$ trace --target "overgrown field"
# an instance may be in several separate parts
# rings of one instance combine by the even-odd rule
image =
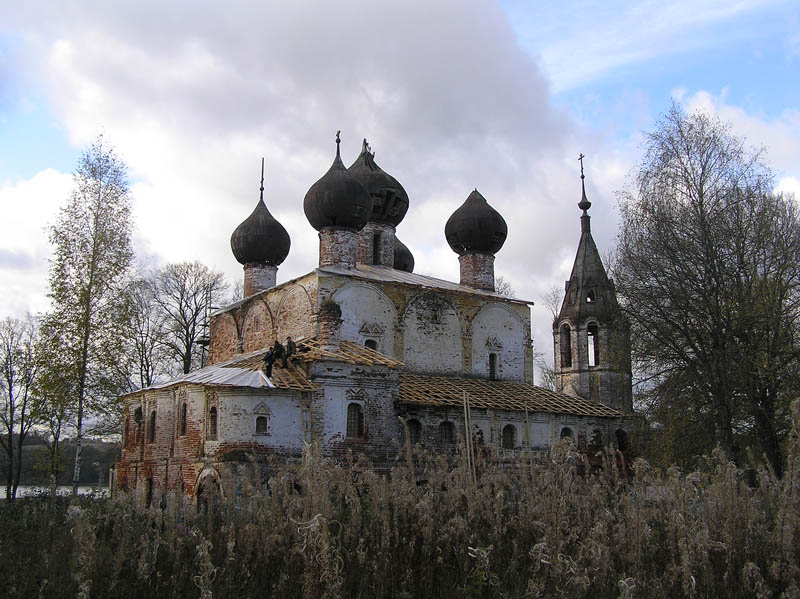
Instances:
[[[302,464],[280,469],[269,483],[269,494],[247,489],[218,507],[198,514],[196,508],[173,499],[164,510],[137,511],[129,502],[85,498],[79,501],[21,500],[0,506],[0,595],[7,597],[176,597],[366,597],[762,597],[800,597],[800,467],[796,440],[782,481],[763,468],[747,477],[719,453],[709,457],[697,472],[657,472],[638,460],[633,477],[622,477],[610,459],[601,474],[580,477],[576,472],[583,458],[568,445],[555,447],[550,465],[536,467],[523,463],[507,470],[479,463],[478,484],[473,487],[466,470],[449,468],[442,462],[419,455],[398,466],[392,477],[381,477],[356,463],[346,469],[322,462],[310,453]]]

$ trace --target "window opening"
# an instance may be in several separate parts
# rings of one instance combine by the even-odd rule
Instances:
[[[181,413],[179,433],[182,436],[186,434],[187,424],[187,404],[183,402],[181,409]]]
[[[559,342],[561,357],[561,367],[572,367],[571,344],[571,330],[568,324],[564,324],[560,329],[560,338]]]
[[[217,407],[210,407],[208,414],[208,431],[207,438],[210,440],[217,440]]]
[[[448,421],[443,421],[439,426],[439,437],[440,443],[445,444],[453,444],[455,441],[455,428],[453,423]]]
[[[592,432],[589,443],[589,449],[593,451],[599,451],[603,446],[603,441],[602,432],[599,428],[595,428]]]
[[[377,232],[373,234],[372,245],[372,252],[373,258],[372,263],[375,265],[380,265],[381,263],[380,254],[381,256],[381,233]]]
[[[628,435],[626,431],[622,429],[617,429],[615,432],[616,443],[617,447],[620,451],[625,451],[628,447]]]
[[[590,289],[587,293],[586,299],[587,303],[591,303],[595,302],[596,297],[595,296],[595,291]]]
[[[256,418],[255,429],[256,434],[268,434],[269,430],[269,420],[267,416],[259,416]]]
[[[422,429],[421,424],[417,419],[412,419],[407,421],[407,425],[409,437],[409,443],[412,445],[420,443],[422,435]]]
[[[516,429],[513,425],[509,424],[503,428],[502,433],[502,445],[503,449],[513,449],[516,445]]]
[[[347,425],[346,434],[347,438],[364,438],[364,423],[363,410],[361,405],[356,403],[349,403],[347,410]]]
[[[153,481],[150,477],[146,481],[145,507],[150,508],[152,504],[153,492]]]
[[[568,438],[573,438],[573,433],[572,429],[568,427],[564,427],[561,431],[560,436],[561,439]]]
[[[368,348],[372,350],[377,351],[377,341],[374,339],[369,339],[365,340],[364,345]]]
[[[496,353],[489,353],[489,380],[497,380],[498,376],[498,357]]]
[[[599,353],[598,330],[598,325],[595,323],[590,323],[587,328],[588,359],[588,365],[593,368],[599,364]]]
[[[156,414],[156,412],[152,410],[150,417],[147,436],[148,442],[152,443],[155,439]]]

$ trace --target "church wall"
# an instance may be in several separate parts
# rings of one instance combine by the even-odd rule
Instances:
[[[206,441],[206,453],[211,455],[232,443],[252,443],[274,448],[300,451],[303,447],[302,415],[298,392],[286,392],[254,393],[244,390],[235,392],[221,392],[218,397],[218,441]],[[269,423],[267,433],[256,433],[256,419],[261,416],[266,417]]]
[[[497,355],[497,379],[525,381],[525,337],[524,324],[517,314],[503,304],[492,303],[484,306],[473,319],[471,340],[472,344],[471,359],[471,373],[477,376],[488,377],[490,373],[490,353]]]
[[[495,325],[503,348],[500,378],[532,382],[533,353],[530,344],[530,310],[526,304],[508,302],[476,294],[427,290],[421,291],[420,287],[392,282],[356,280],[349,277],[331,275],[319,277],[319,297],[331,297],[340,304],[343,312],[341,339],[362,344],[369,337],[361,328],[376,323],[382,326],[392,321],[394,329],[388,328],[382,336],[375,336],[380,351],[405,363],[408,368],[421,372],[488,376],[488,352],[475,345],[488,341],[488,333],[481,343],[473,339],[477,329],[479,338]],[[488,314],[477,317],[488,306],[495,306]],[[378,293],[372,295],[366,289],[375,289]],[[478,349],[482,356],[472,359]],[[374,300],[374,296],[380,297],[382,305]],[[354,288],[359,285],[364,287],[360,292]]]
[[[210,344],[207,364],[214,364],[228,360],[239,354],[265,349],[278,337],[283,344],[287,335],[297,339],[315,336],[317,332],[317,277],[313,272],[303,277],[280,285],[245,299],[223,311],[212,315],[210,325]]]
[[[394,407],[394,400],[397,388],[397,374],[394,370],[380,366],[371,367],[351,365],[335,362],[319,362],[314,364],[314,380],[323,386],[315,395],[312,410],[318,419],[316,431],[324,455],[342,457],[351,452],[366,455],[375,466],[382,468],[392,467],[399,444],[399,428]],[[364,416],[364,433],[362,437],[347,437],[347,422],[348,406],[352,403],[360,405]]]
[[[394,334],[396,326],[396,312],[393,303],[375,286],[361,282],[350,282],[336,290],[332,298],[342,309],[340,332],[340,338],[363,344],[370,339],[376,342],[378,351],[391,356],[394,352]]]
[[[462,328],[458,313],[446,296],[430,292],[421,294],[410,302],[403,319],[404,341],[403,360],[409,369],[419,372],[438,373],[458,373],[462,371]]]

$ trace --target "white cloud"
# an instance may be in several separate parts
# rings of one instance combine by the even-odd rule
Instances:
[[[706,91],[698,91],[692,95],[684,98],[683,103],[688,112],[700,111],[709,114],[716,114],[725,122],[730,123],[734,135],[745,139],[748,144],[757,148],[765,148],[764,161],[774,169],[779,178],[791,180],[792,176],[797,176],[800,169],[800,110],[788,109],[775,118],[768,118],[758,114],[751,114],[742,107],[726,103],[726,90],[723,89],[718,96]]]
[[[72,184],[72,176],[48,168],[27,180],[23,180],[0,187],[0,206],[3,212],[3,234],[0,238],[0,305],[5,313],[19,316],[29,311],[35,313],[48,309],[47,289],[50,251],[47,226],[53,224],[57,215],[58,208],[69,195]]]

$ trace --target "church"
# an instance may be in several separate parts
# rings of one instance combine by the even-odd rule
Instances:
[[[277,285],[277,270],[290,251],[290,236],[265,206],[262,170],[261,196],[252,213],[232,232],[231,249],[244,271],[244,299],[211,315],[207,366],[172,380],[123,396],[122,456],[114,471],[114,488],[133,495],[145,506],[173,491],[192,497],[235,493],[248,464],[264,462],[267,456],[298,460],[307,444],[318,444],[322,457],[333,460],[352,454],[365,456],[376,470],[389,471],[408,444],[432,452],[450,452],[466,439],[494,460],[546,459],[552,443],[569,436],[580,449],[593,450],[613,442],[621,451],[627,448],[632,416],[631,371],[628,328],[592,237],[582,168],[581,228],[576,258],[559,314],[553,325],[556,392],[533,384],[530,302],[501,295],[495,291],[494,262],[508,235],[505,220],[476,189],[454,211],[444,226],[445,239],[459,259],[460,281],[452,282],[414,273],[414,257],[395,234],[409,207],[409,197],[401,184],[377,165],[367,141],[350,168],[342,162],[337,132],[335,157],[329,170],[307,190],[302,206],[309,223],[319,234],[319,262],[310,273]],[[264,357],[275,342],[291,339],[295,352],[266,366]]]

